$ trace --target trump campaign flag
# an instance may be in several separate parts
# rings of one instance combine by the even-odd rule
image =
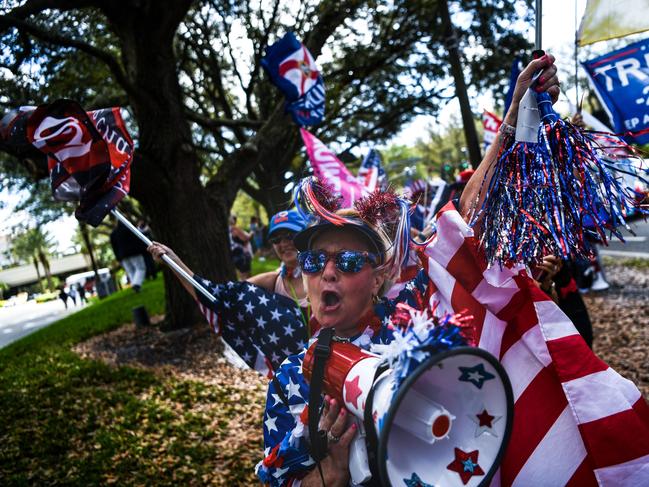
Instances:
[[[629,45],[622,49],[617,50],[583,63],[585,69],[596,92],[614,125],[614,129],[620,133],[624,133],[631,141],[641,144],[649,143],[649,38]]]
[[[371,149],[364,158],[359,169],[357,178],[360,183],[366,188],[368,192],[372,192],[377,188],[385,189],[387,182],[386,174],[382,166],[380,154],[376,150]]]
[[[323,79],[313,57],[306,47],[296,39],[292,32],[288,32],[285,36],[267,49],[265,57],[261,59],[261,64],[270,76],[272,81],[283,93],[287,100],[286,109],[292,116],[298,126],[312,126],[321,123],[324,117],[325,91]]]
[[[342,199],[342,207],[347,208],[351,207],[356,199],[358,199],[368,192],[366,188],[358,182],[358,181],[341,161],[318,139],[305,129],[301,127],[300,131],[315,175],[319,180],[328,184],[332,189],[334,193]]]
[[[11,145],[29,144],[47,157],[48,169],[54,198],[60,201],[80,201],[75,213],[78,220],[97,226],[111,209],[128,193],[130,184],[130,166],[133,155],[133,143],[122,118],[119,107],[86,112],[77,102],[62,99],[36,107],[23,107],[3,119],[3,141]]]

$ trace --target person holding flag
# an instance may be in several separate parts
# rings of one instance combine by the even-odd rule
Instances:
[[[309,309],[297,260],[297,251],[292,243],[295,234],[306,227],[306,222],[296,210],[281,211],[271,217],[268,238],[282,264],[278,270],[260,274],[242,281],[217,284],[194,274],[170,248],[158,242],[154,242],[147,248],[156,261],[160,261],[164,254],[210,291],[215,299],[211,301],[197,291],[191,284],[172,268],[182,284],[197,302],[201,311],[215,332],[221,336],[249,366],[263,375],[271,377],[275,368],[289,355],[301,349],[310,336]]]
[[[471,333],[474,344],[499,357],[512,383],[515,404],[511,439],[493,483],[497,485],[647,485],[649,466],[649,408],[636,387],[594,356],[570,321],[532,279],[525,264],[489,265],[479,244],[480,224],[471,228],[467,223],[481,203],[483,183],[488,185],[495,158],[510,134],[503,130],[467,184],[456,210],[452,201],[437,214],[437,235],[421,248],[422,270],[395,300],[380,299],[389,279],[397,275],[408,258],[408,213],[399,199],[381,192],[360,200],[353,209],[339,209],[315,181],[301,182],[301,194],[307,210],[315,216],[315,223],[294,238],[316,320],[324,327],[333,327],[336,338],[366,348],[372,343],[390,343],[392,334],[390,317],[397,303],[405,301],[418,309],[435,302],[439,313],[453,314],[463,311],[472,316]],[[310,386],[303,377],[304,351],[284,361],[269,386],[263,424],[265,457],[257,466],[258,477],[267,486],[344,486],[349,484],[349,446],[357,431],[346,410],[328,396],[324,398],[324,413],[317,419],[320,434],[328,438],[324,457],[318,465],[311,454],[308,421]],[[519,103],[539,70],[544,70],[536,91],[548,93],[555,102],[560,92],[553,56],[547,55],[532,62],[520,73],[505,127],[516,125]],[[477,463],[459,474],[463,483],[482,472]],[[384,231],[389,228],[398,229],[390,235]]]

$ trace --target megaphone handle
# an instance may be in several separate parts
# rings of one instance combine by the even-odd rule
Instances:
[[[363,426],[363,422],[355,419],[358,428],[357,433],[350,446],[349,463],[349,467],[352,485],[361,485],[369,480],[372,476],[369,464],[365,439],[365,430]]]

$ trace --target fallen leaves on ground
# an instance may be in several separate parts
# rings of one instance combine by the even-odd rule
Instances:
[[[175,382],[174,392],[165,387],[154,387],[141,394],[139,399],[158,408],[161,414],[153,418],[142,418],[138,426],[140,435],[147,435],[147,422],[169,421],[172,430],[177,425],[179,431],[190,431],[182,440],[159,433],[140,440],[140,446],[149,452],[153,442],[156,446],[152,454],[159,456],[159,463],[166,469],[175,468],[174,476],[181,475],[180,481],[197,474],[190,466],[198,460],[187,455],[179,466],[173,453],[174,447],[190,452],[192,444],[202,445],[203,450],[213,452],[213,458],[204,460],[212,464],[213,476],[203,472],[191,483],[217,485],[249,485],[255,483],[254,466],[263,456],[261,432],[261,423],[265,398],[266,380],[254,371],[238,369],[230,364],[222,355],[223,347],[221,340],[212,334],[207,326],[201,325],[169,332],[162,332],[156,327],[139,327],[129,324],[107,334],[95,337],[76,346],[74,350],[85,358],[98,359],[112,366],[132,366],[144,368]],[[200,423],[201,430],[197,431],[192,422]]]

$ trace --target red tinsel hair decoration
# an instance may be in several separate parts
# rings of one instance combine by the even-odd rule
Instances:
[[[341,197],[335,194],[332,187],[328,184],[317,179],[315,179],[309,189],[311,190],[311,197],[322,207],[329,212],[334,213],[341,208]]]
[[[383,191],[378,189],[366,196],[356,201],[354,206],[362,220],[376,226],[380,222],[392,221],[399,216],[399,210],[398,197],[393,189],[389,188]]]

